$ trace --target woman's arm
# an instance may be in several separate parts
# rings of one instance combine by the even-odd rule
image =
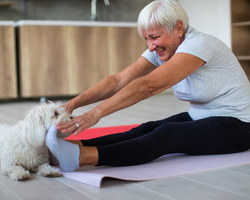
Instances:
[[[131,106],[139,102],[163,91],[171,87],[179,82],[191,74],[200,67],[206,63],[198,57],[188,54],[182,53],[178,53],[173,56],[170,60],[159,67],[147,75],[136,79],[131,82],[125,87],[116,94],[110,98],[106,100],[97,106],[93,109],[96,116],[101,119],[101,118],[117,111]]]
[[[133,105],[142,100],[148,98],[169,88],[176,84],[191,74],[200,67],[206,63],[199,58],[189,54],[179,53],[174,55],[171,59],[156,69],[146,76],[140,77],[130,82],[118,92],[114,95],[97,106],[88,112],[75,118],[71,121],[66,123],[61,124],[58,128],[64,132],[74,132],[75,135],[97,123],[101,118],[110,114],[117,111]],[[80,126],[78,130],[75,124],[78,123]]]

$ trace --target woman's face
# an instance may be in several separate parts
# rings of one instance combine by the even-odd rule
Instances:
[[[151,52],[155,51],[159,56],[160,60],[165,62],[171,58],[175,53],[178,47],[181,43],[184,40],[179,38],[181,35],[182,37],[182,32],[179,32],[177,28],[178,27],[175,27],[172,35],[169,35],[167,31],[164,27],[160,26],[155,27],[157,28],[146,30],[148,31],[144,31],[143,35],[146,41],[147,41],[147,45],[150,52]]]

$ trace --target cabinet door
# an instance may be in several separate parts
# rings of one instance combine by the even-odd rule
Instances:
[[[137,32],[137,28],[125,27],[109,27],[108,30],[108,44],[109,72],[110,74],[114,74],[122,70],[137,60],[146,49],[146,44],[144,40],[145,39],[140,38]]]
[[[69,50],[66,42],[67,38],[67,28],[60,26],[20,26],[19,29],[19,61],[20,95],[22,97],[33,97],[46,96],[67,95],[69,88],[68,84],[69,80],[68,75],[68,69],[69,65],[68,60],[68,52]]]
[[[108,68],[107,35],[107,27],[73,27],[68,27],[68,36],[67,38],[68,42],[69,74],[69,94],[74,95],[79,94],[104,78],[108,76]]]
[[[17,82],[16,63],[15,44],[15,40],[14,27],[12,26],[0,26],[0,97],[1,99],[6,98],[15,98],[18,96],[17,93]]]

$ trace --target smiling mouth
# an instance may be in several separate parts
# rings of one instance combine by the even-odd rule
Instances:
[[[166,49],[164,48],[160,49],[156,52],[160,53],[164,51]]]

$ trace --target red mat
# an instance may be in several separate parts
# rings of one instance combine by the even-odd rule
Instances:
[[[86,140],[94,138],[99,137],[116,133],[123,132],[127,131],[139,125],[140,124],[135,124],[137,125],[125,125],[121,126],[105,127],[92,128],[85,130],[76,136],[72,135],[65,139],[70,140]]]

